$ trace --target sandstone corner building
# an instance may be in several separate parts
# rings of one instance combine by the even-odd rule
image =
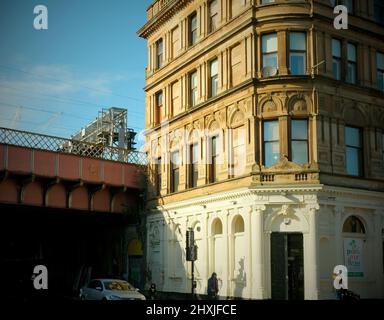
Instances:
[[[258,299],[335,299],[332,275],[335,265],[347,265],[349,272],[349,288],[364,298],[384,298],[383,260],[384,212],[384,8],[382,1],[372,0],[343,1],[349,10],[349,30],[336,30],[333,26],[335,1],[325,0],[178,0],[156,0],[147,9],[148,21],[137,33],[148,42],[148,66],[146,70],[146,151],[150,157],[150,186],[147,210],[147,282],[156,283],[158,291],[185,293],[191,292],[191,267],[185,256],[185,233],[190,228],[194,229],[198,255],[195,265],[196,293],[206,294],[208,277],[214,272],[219,276],[219,296]]]

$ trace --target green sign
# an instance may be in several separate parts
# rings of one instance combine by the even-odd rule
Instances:
[[[363,239],[345,238],[344,241],[344,253],[345,265],[348,270],[348,277],[364,277],[363,266]]]

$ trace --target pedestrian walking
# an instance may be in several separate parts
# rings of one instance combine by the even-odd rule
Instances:
[[[208,280],[207,292],[210,299],[216,299],[219,290],[218,287],[218,282],[217,275],[214,271],[211,276]]]

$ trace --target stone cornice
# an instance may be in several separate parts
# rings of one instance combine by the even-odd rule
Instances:
[[[155,31],[166,21],[187,5],[194,0],[172,0],[167,3],[162,9],[153,16],[151,18],[144,26],[137,31],[138,35],[143,38],[147,38]]]
[[[212,194],[208,194],[204,196],[200,196],[192,199],[180,201],[162,206],[157,206],[158,210],[174,211],[175,210],[193,206],[199,206],[206,211],[207,210],[214,210],[214,208],[207,208],[208,204],[220,201],[234,201],[240,198],[247,198],[258,201],[254,203],[264,205],[267,200],[266,195],[276,195],[296,192],[300,193],[317,192],[322,189],[322,185],[314,184],[314,185],[276,186],[243,188],[230,192],[224,192]]]
[[[354,196],[364,197],[375,198],[382,201],[384,205],[384,192],[367,190],[361,189],[356,189],[344,187],[341,187],[325,185],[324,186],[321,190],[322,193],[325,193],[330,194],[336,196]]]

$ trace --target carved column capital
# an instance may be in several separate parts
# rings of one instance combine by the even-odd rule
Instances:
[[[307,204],[306,208],[312,213],[316,213],[316,210],[317,212],[320,208],[319,204],[317,203],[310,203],[312,204]]]
[[[260,213],[266,210],[266,206],[264,205],[254,205],[253,208],[253,210],[258,212]]]

